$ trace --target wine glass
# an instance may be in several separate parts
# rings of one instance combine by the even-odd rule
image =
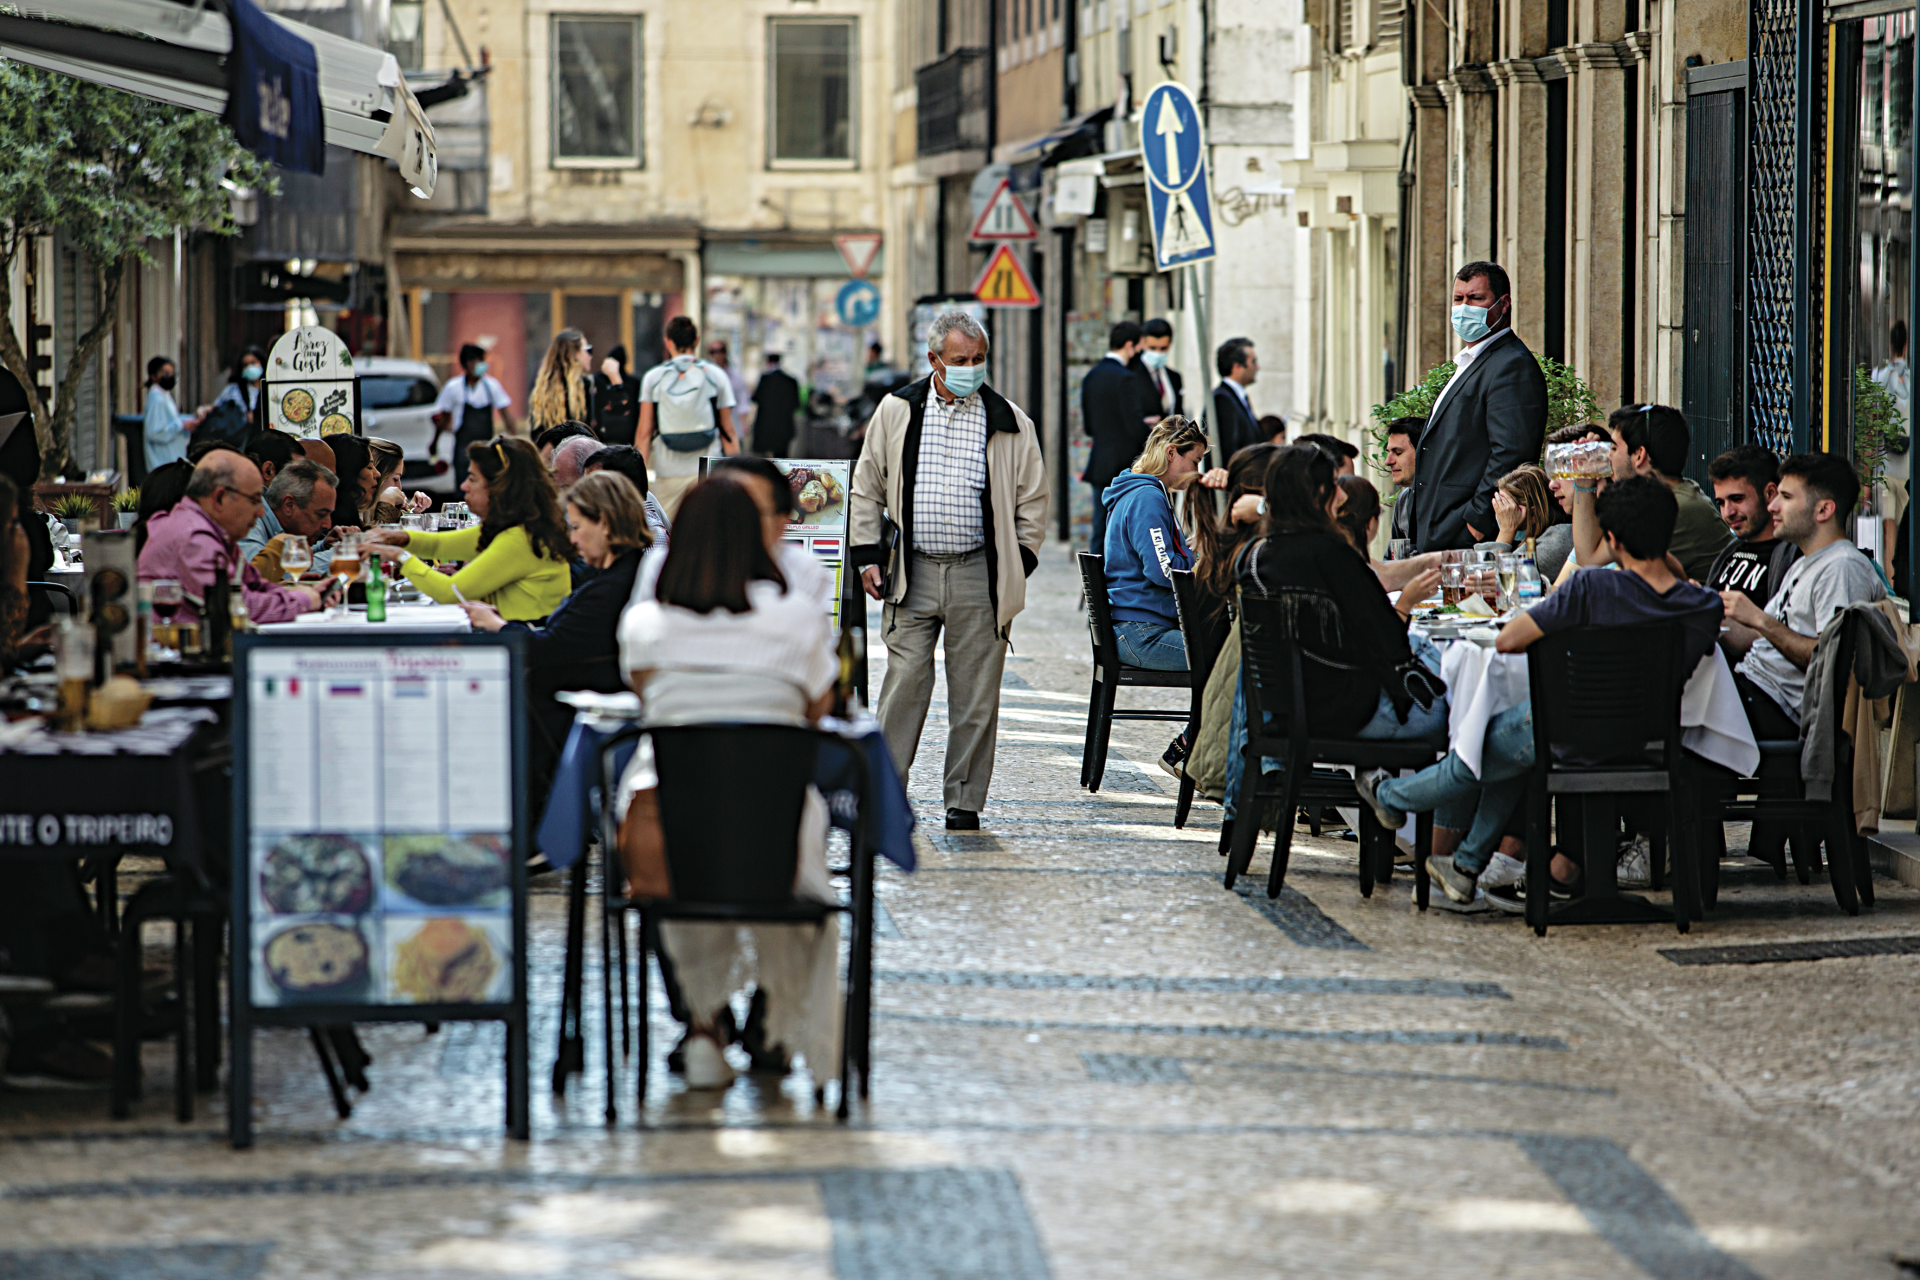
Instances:
[[[294,583],[301,573],[311,567],[313,560],[310,544],[306,536],[288,533],[284,535],[280,561],[288,583]]]
[[[1519,557],[1514,554],[1500,554],[1497,560],[1497,575],[1501,595],[1500,604],[1502,608],[1510,608],[1514,606]]]

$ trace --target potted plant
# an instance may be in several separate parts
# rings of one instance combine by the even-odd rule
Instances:
[[[95,500],[81,494],[65,494],[55,502],[55,513],[72,534],[78,535],[98,530],[100,524]]]
[[[137,521],[140,498],[140,491],[136,488],[129,488],[115,495],[113,502],[118,518],[118,527],[122,529],[131,529]]]

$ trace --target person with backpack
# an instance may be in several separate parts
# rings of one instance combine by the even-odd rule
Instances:
[[[197,433],[200,439],[215,439],[229,444],[238,451],[249,452],[260,430],[258,413],[264,369],[264,353],[257,347],[247,347],[234,364],[228,384],[217,397]]]
[[[650,458],[654,477],[653,492],[670,519],[685,491],[698,479],[701,456],[735,456],[740,450],[733,419],[734,393],[726,372],[698,356],[699,330],[691,318],[681,314],[667,322],[664,336],[670,359],[648,371],[641,384],[639,417],[636,440],[642,452]]]

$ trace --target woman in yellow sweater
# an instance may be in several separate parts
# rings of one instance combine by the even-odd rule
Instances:
[[[571,592],[570,543],[554,482],[535,449],[523,439],[500,437],[468,446],[469,470],[461,489],[471,511],[481,519],[479,526],[443,533],[382,529],[368,536],[376,552],[398,569],[429,598],[439,603],[482,602],[492,605],[504,620],[534,622],[549,616]],[[466,562],[455,574],[444,574],[428,563],[431,559]]]

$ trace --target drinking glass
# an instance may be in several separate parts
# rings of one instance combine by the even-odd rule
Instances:
[[[408,531],[424,531],[424,526],[420,515],[412,513],[407,513],[402,515],[400,523],[401,528]]]
[[[311,567],[313,560],[310,544],[305,535],[285,534],[280,559],[288,584],[295,582],[301,573]]]
[[[1412,539],[1399,538],[1389,540],[1389,559],[1398,561],[1411,558],[1414,553],[1414,544]]]
[[[1500,554],[1496,566],[1501,597],[1499,605],[1502,609],[1514,607],[1515,593],[1519,556],[1513,554]]]
[[[335,610],[335,616],[343,616],[347,613],[346,590],[347,586],[360,578],[362,569],[363,541],[362,534],[343,534],[329,562],[329,574],[341,580],[342,592],[340,600]]]
[[[1441,569],[1441,586],[1443,605],[1457,606],[1462,600],[1466,566],[1462,553],[1455,551],[1442,552]]]

